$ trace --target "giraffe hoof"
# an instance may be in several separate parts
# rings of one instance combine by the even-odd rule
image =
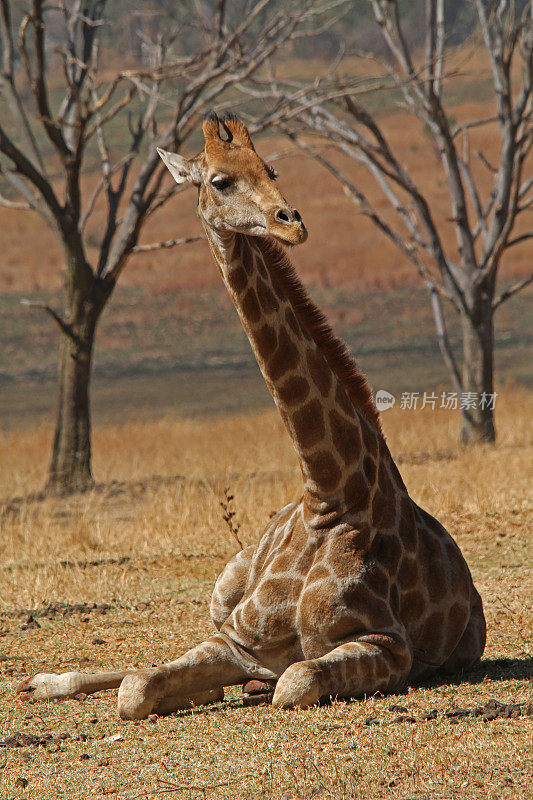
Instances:
[[[321,695],[318,677],[318,669],[310,664],[302,662],[298,662],[288,667],[278,680],[272,702],[273,707],[288,708],[305,708],[317,704]]]
[[[38,673],[27,678],[18,685],[16,691],[20,696],[23,701],[45,700],[66,699],[74,697],[80,690],[78,673],[72,672],[71,673],[57,674]]]
[[[154,684],[153,677],[149,672],[141,672],[133,674],[126,675],[121,682],[118,693],[118,712],[121,719],[130,720],[146,719],[154,710],[158,705],[160,700]]]

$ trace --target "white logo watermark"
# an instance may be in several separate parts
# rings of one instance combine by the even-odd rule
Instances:
[[[401,392],[399,407],[402,410],[421,410],[425,408],[455,410],[485,409],[494,410],[498,393],[454,392],[441,392],[439,396],[434,392],[418,392]],[[397,399],[393,394],[380,388],[375,395],[375,403],[378,411],[385,411],[394,407]]]
[[[395,396],[386,390],[381,389],[376,392],[375,398],[375,402],[376,406],[379,411],[384,411],[393,408],[396,402]]]

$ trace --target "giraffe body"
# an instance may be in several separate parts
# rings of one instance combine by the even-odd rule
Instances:
[[[210,612],[218,632],[177,660],[156,669],[98,675],[34,676],[18,687],[28,697],[60,697],[119,686],[119,713],[126,718],[137,718],[219,698],[222,687],[255,678],[276,683],[273,704],[286,707],[311,705],[324,696],[357,697],[379,691],[393,691],[442,669],[465,670],[480,658],[485,645],[485,624],[481,600],[459,548],[440,523],[412,502],[385,442],[367,382],[306,293],[278,242],[297,244],[308,238],[299,214],[289,207],[273,183],[273,171],[258,157],[245,127],[233,116],[219,121],[214,115],[204,123],[205,151],[192,160],[159,151],[177,182],[189,180],[200,187],[198,209],[215,261],[243,324],[264,377],[292,439],[302,470],[303,492],[301,499],[281,510],[268,525],[258,543],[233,557],[216,582]],[[220,121],[228,137],[220,138]]]

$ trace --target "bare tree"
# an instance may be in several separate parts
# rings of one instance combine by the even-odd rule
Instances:
[[[533,208],[533,177],[525,171],[533,140],[533,3],[529,0],[519,16],[512,0],[473,0],[491,72],[496,109],[493,116],[456,125],[450,120],[443,91],[446,78],[446,18],[443,0],[425,0],[425,55],[421,67],[406,43],[398,0],[372,0],[372,9],[390,53],[385,65],[390,85],[402,93],[404,107],[422,123],[431,136],[444,170],[451,206],[451,220],[456,232],[457,252],[451,252],[441,237],[431,202],[395,154],[394,147],[378,121],[361,103],[361,82],[330,81],[328,104],[323,102],[316,86],[277,82],[272,75],[268,82],[256,81],[255,95],[274,97],[276,114],[281,106],[291,107],[285,116],[284,131],[337,178],[347,194],[416,268],[428,288],[441,351],[457,392],[463,396],[461,434],[462,442],[495,441],[495,431],[492,398],[494,390],[494,315],[499,306],[533,281],[533,274],[497,294],[498,270],[508,250],[533,238],[533,229],[514,234],[518,217]],[[389,202],[394,221],[383,215],[362,189],[322,152],[301,138],[302,130],[315,132],[363,166]],[[471,152],[472,129],[492,124],[499,134],[499,163],[492,165],[482,151]],[[462,343],[462,363],[458,363],[449,341],[442,301],[449,301],[460,316]],[[475,159],[490,173],[491,190],[485,196],[474,168]]]
[[[106,25],[106,0],[76,0],[51,4],[32,0],[16,32],[13,17],[18,8],[8,0],[0,0],[0,23],[2,66],[0,77],[0,180],[6,188],[0,196],[0,205],[38,213],[58,235],[64,254],[64,308],[61,312],[43,304],[34,304],[48,312],[60,329],[58,414],[47,489],[57,491],[87,488],[92,482],[89,390],[94,339],[98,320],[128,259],[137,252],[182,244],[184,239],[142,244],[138,241],[144,224],[179,188],[165,185],[167,172],[155,148],[179,150],[196,126],[199,114],[227,98],[227,90],[247,80],[285,43],[320,18],[326,6],[316,8],[310,0],[281,7],[274,0],[244,1],[231,7],[231,20],[225,0],[217,0],[209,7],[197,2],[177,4],[182,17],[176,22],[166,17],[167,32],[143,39],[144,67],[107,76],[99,66],[102,28]],[[96,207],[105,205],[105,220],[95,264],[87,256],[87,225]],[[128,137],[118,158],[108,145],[108,124],[120,118]],[[91,193],[82,178],[88,154],[97,152],[102,176]],[[58,95],[58,75],[62,75],[59,102],[51,100]],[[193,53],[185,43],[194,41]]]

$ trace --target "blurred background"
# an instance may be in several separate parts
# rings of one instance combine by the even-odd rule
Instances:
[[[202,147],[201,118],[208,109],[236,111],[248,123],[260,154],[278,169],[280,189],[305,220],[310,239],[290,254],[312,295],[368,374],[371,386],[394,394],[434,392],[495,392],[507,385],[532,386],[528,308],[531,297],[531,132],[517,149],[508,195],[516,188],[524,207],[507,214],[504,243],[492,229],[501,184],[505,136],[495,83],[494,43],[502,30],[501,65],[516,103],[527,93],[516,141],[531,122],[531,52],[524,50],[528,3],[504,4],[497,17],[491,5],[459,2],[268,2],[110,2],[33,3],[3,1],[3,74],[0,98],[4,138],[0,153],[0,239],[0,423],[4,432],[42,425],[56,441],[48,483],[60,489],[91,484],[90,425],[243,412],[272,407],[270,397],[210,255],[195,213],[195,188],[177,192],[153,156],[156,143],[192,155]],[[462,283],[474,319],[484,291],[497,308],[475,335],[490,340],[470,372],[492,372],[476,379],[466,376],[463,301],[449,284],[454,271],[493,270],[477,297]],[[447,160],[443,156],[442,131],[435,130],[427,100],[431,81],[455,149],[472,250],[468,260]],[[84,376],[66,375],[72,341],[62,323],[87,329]],[[359,113],[371,114],[402,173],[417,191],[404,190]],[[439,248],[428,247],[428,219],[420,216],[419,195],[424,199]],[[58,453],[64,429],[70,426],[69,459]],[[84,452],[85,472],[76,476],[75,451]],[[57,207],[52,209],[39,181],[47,182]],[[511,287],[514,296],[500,306],[498,296]],[[37,169],[37,178],[20,163],[24,157]],[[447,409],[461,427],[460,407]],[[511,28],[517,32],[512,50],[509,45]],[[92,308],[92,322],[81,307]]]

